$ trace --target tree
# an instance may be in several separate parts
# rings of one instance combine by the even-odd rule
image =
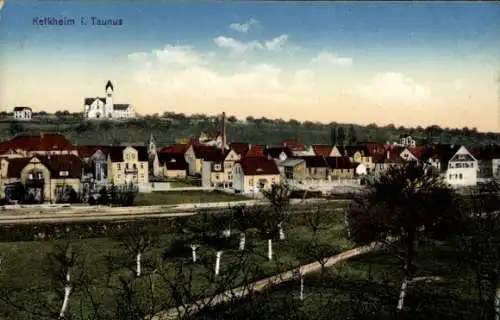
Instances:
[[[336,126],[332,126],[330,129],[330,144],[334,146],[336,146],[338,142],[337,133],[337,128]]]
[[[339,126],[337,130],[337,140],[338,144],[343,145],[345,145],[346,141],[346,135],[343,127]]]
[[[402,308],[407,285],[413,278],[416,272],[415,257],[415,246],[420,236],[437,236],[441,234],[451,234],[458,228],[461,218],[457,197],[454,191],[447,186],[443,179],[432,171],[414,163],[410,163],[404,166],[389,168],[386,173],[368,184],[366,193],[352,196],[353,204],[348,211],[348,217],[351,234],[356,241],[367,243],[374,241],[392,242],[387,239],[395,239],[396,247],[402,247],[404,254],[401,258],[404,263],[403,270],[405,274],[405,279],[402,284],[398,309]]]
[[[14,136],[24,131],[24,126],[20,123],[16,121],[11,121],[9,124],[9,132],[11,136]]]
[[[349,130],[349,145],[354,145],[356,144],[358,139],[357,138],[357,134],[355,129],[353,125],[350,125]]]

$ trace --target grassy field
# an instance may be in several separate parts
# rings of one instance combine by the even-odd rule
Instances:
[[[169,205],[189,203],[198,203],[223,202],[249,200],[249,198],[239,195],[228,194],[214,191],[168,191],[166,192],[138,193],[134,204],[140,206],[149,205]]]
[[[318,273],[307,275],[304,280],[304,300],[300,300],[300,280],[288,282],[253,297],[205,311],[197,315],[197,319],[225,319],[229,317],[235,319],[352,319],[424,319],[428,320],[477,319],[486,319],[479,304],[474,275],[472,270],[458,266],[453,248],[443,243],[428,242],[420,245],[417,253],[418,277],[438,277],[442,280],[423,281],[409,285],[405,301],[405,308],[400,312],[395,312],[403,274],[400,261],[388,252],[369,254],[355,258],[335,266],[322,275]]]
[[[206,245],[199,248],[199,261],[192,264],[190,248],[183,252],[174,251],[170,243],[177,235],[166,229],[143,255],[143,276],[138,278],[127,267],[135,268],[135,253],[129,253],[121,240],[112,238],[76,239],[71,242],[78,257],[73,276],[77,282],[70,303],[71,319],[93,319],[97,313],[100,319],[140,319],[143,314],[190,302],[247,282],[253,281],[294,267],[301,264],[315,260],[307,243],[311,242],[312,230],[298,214],[290,217],[286,231],[288,239],[275,241],[274,249],[275,255],[273,262],[267,259],[267,241],[259,237],[255,231],[250,233],[247,240],[247,250],[244,254],[237,250],[238,244],[236,240],[231,249],[224,251],[221,263],[221,275],[214,277],[215,248]],[[57,269],[49,263],[48,255],[59,245],[64,245],[64,241],[41,241],[33,242],[0,243],[2,262],[0,273],[0,319],[53,319],[62,302],[62,283],[54,277]],[[319,235],[323,253],[334,254],[352,248],[354,244],[344,238],[343,217],[334,214],[326,216],[322,225],[326,228]],[[175,293],[187,287],[191,288],[180,295]],[[122,287],[126,283],[127,291]],[[98,302],[98,307],[91,301]]]
[[[172,188],[186,188],[199,187],[202,185],[198,184],[192,183],[188,181],[178,180],[171,180],[173,181],[168,181],[170,184]]]

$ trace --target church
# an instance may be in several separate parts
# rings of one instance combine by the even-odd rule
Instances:
[[[133,106],[129,104],[113,104],[113,95],[114,89],[111,81],[108,81],[105,87],[105,91],[106,95],[105,98],[100,97],[92,98],[84,98],[84,113],[83,115],[85,119],[98,119],[102,120],[125,119],[135,118],[136,115]]]

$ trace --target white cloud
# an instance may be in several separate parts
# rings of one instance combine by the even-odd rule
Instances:
[[[251,51],[262,49],[265,47],[258,41],[242,42],[230,37],[220,36],[216,38],[215,37],[214,42],[219,48],[228,49],[231,53],[236,54],[242,54]]]
[[[258,50],[279,51],[284,48],[288,39],[288,35],[284,34],[282,35],[267,41],[261,42],[255,40],[247,42],[243,42],[238,40],[231,37],[221,36],[214,38],[214,43],[220,48],[229,50],[232,54],[239,55],[249,52]]]
[[[381,105],[388,103],[410,104],[421,103],[430,99],[431,95],[430,89],[423,85],[418,83],[413,79],[406,76],[400,73],[390,72],[378,75],[373,78],[366,84],[359,87],[356,91],[356,93],[366,99],[371,100]]]
[[[265,42],[265,44],[266,48],[270,51],[277,51],[282,50],[288,40],[288,36],[286,33],[275,38]]]
[[[287,72],[276,66],[268,64],[245,65],[235,62],[238,71],[231,73],[221,71],[209,62],[205,63],[199,57],[206,56],[190,47],[184,46],[173,46],[167,45],[161,50],[154,50],[150,53],[136,53],[129,55],[129,59],[134,63],[134,78],[139,84],[143,84],[152,91],[163,96],[186,95],[193,98],[208,98],[212,99],[223,98],[254,99],[264,99],[274,101],[285,101],[291,103],[303,103],[311,98],[305,92],[312,87],[313,72],[309,70],[302,70],[295,72]]]
[[[251,19],[243,23],[233,23],[228,27],[236,31],[244,33],[249,33],[247,32],[251,31],[252,27],[260,23],[259,22],[259,21],[255,19],[251,18]]]
[[[353,62],[353,59],[349,57],[342,57],[334,53],[326,52],[327,51],[322,51],[315,57],[310,60],[311,64],[332,65],[350,66]]]

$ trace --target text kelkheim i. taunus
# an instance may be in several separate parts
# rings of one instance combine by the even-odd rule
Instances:
[[[54,17],[35,17],[31,20],[33,25],[46,26],[70,26],[79,24],[83,26],[119,26],[123,25],[123,19],[119,18],[105,18],[92,16],[90,17],[80,17],[79,19],[63,17],[58,18]]]

